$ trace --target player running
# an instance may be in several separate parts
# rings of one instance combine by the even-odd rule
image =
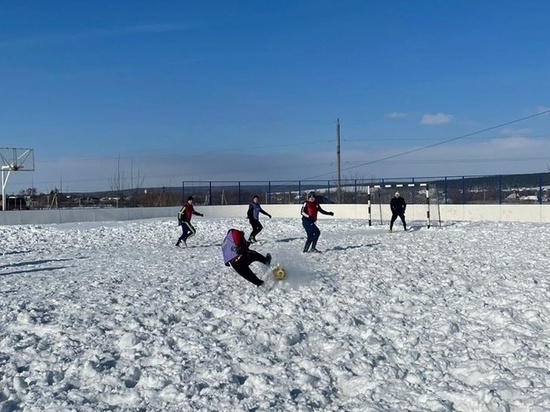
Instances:
[[[272,216],[264,210],[262,208],[259,202],[259,196],[255,195],[252,201],[249,205],[247,213],[247,217],[249,221],[252,228],[252,231],[248,239],[249,243],[256,243],[256,236],[263,228],[262,224],[260,223],[259,218],[260,213],[266,215],[271,219]]]
[[[302,224],[307,234],[307,239],[303,251],[304,253],[311,252],[321,253],[315,248],[320,235],[320,231],[316,224],[317,216],[318,212],[325,215],[334,216],[334,213],[323,210],[319,203],[316,201],[315,192],[310,192],[307,197],[307,199],[303,204],[301,210],[302,220]]]
[[[191,222],[192,215],[205,216],[201,213],[195,211],[193,204],[194,200],[192,196],[189,196],[187,202],[182,207],[178,213],[178,223],[182,228],[182,233],[175,245],[179,247],[182,241],[187,247],[186,240],[196,234],[196,230]]]

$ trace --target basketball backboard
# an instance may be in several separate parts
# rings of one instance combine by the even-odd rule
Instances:
[[[0,148],[0,153],[1,169],[4,171],[34,171],[34,149],[24,148]]]

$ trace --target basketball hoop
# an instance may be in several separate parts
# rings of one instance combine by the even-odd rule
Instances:
[[[34,149],[20,148],[0,148],[1,173],[2,177],[2,211],[6,210],[6,200],[5,189],[10,175],[12,171],[34,171]]]

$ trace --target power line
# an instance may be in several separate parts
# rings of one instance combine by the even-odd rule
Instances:
[[[385,142],[410,141],[439,141],[443,139],[439,137],[422,137],[402,138],[380,137],[378,138],[352,139],[342,139],[343,142],[371,142],[380,141]],[[529,134],[528,136],[504,136],[500,135],[484,136],[485,139],[492,139],[516,137],[541,138],[550,138],[550,135],[533,135]]]
[[[349,170],[377,163],[392,164],[390,160],[416,152],[477,135],[492,130],[540,116],[550,113],[550,109],[539,113],[517,119],[470,133],[415,149],[406,151],[372,161],[366,162],[347,161],[343,162],[346,166],[343,170]],[[439,163],[443,162],[448,163],[464,163],[498,161],[509,161],[507,162],[534,160],[546,160],[547,157],[536,158],[530,157],[531,158],[485,159],[474,159],[464,160],[458,159],[444,160],[440,159],[422,160],[410,160],[409,163]],[[330,161],[302,163],[294,165],[285,165],[285,170],[293,169],[296,170],[318,166],[334,166],[334,162]],[[181,173],[176,172],[170,173],[163,174],[155,174],[145,173],[147,179],[181,179]],[[317,144],[320,142],[300,142],[281,145],[270,145],[251,147],[248,149],[274,149],[279,147]],[[120,156],[119,158],[139,159],[172,156],[180,156],[180,154],[171,153],[169,154],[152,154],[132,156]],[[90,179],[83,178],[81,179],[65,179],[64,181],[71,184],[101,182],[110,177]],[[80,161],[95,161],[105,159],[117,159],[115,156],[103,158],[99,157],[79,158]],[[262,170],[279,170],[281,165],[263,165]],[[204,152],[201,155],[207,155],[213,153],[221,153],[234,151],[233,149]],[[232,172],[246,172],[252,170],[243,164],[238,170],[232,170]],[[209,173],[216,175],[224,174],[227,172],[222,167]],[[314,179],[335,173],[331,172],[303,179]],[[41,164],[58,163],[53,161],[36,162]],[[321,140],[321,142],[334,142],[334,139]],[[39,183],[46,183],[34,181],[34,184]],[[197,153],[191,153],[191,155],[197,155]]]
[[[363,163],[343,169],[344,170],[348,170],[372,164],[381,162],[414,153],[434,147],[456,141],[480,134],[489,131],[504,127],[513,124],[550,113],[550,109],[531,115],[520,118],[483,129],[470,133],[425,146],[419,148],[413,149],[375,160]],[[332,172],[315,176],[305,179],[313,179],[331,174]]]
[[[518,157],[498,158],[477,158],[455,159],[419,159],[415,160],[395,161],[384,161],[384,164],[407,164],[438,163],[450,164],[453,163],[474,163],[485,162],[483,163],[492,162],[523,162],[527,161],[550,160],[550,156],[546,156],[542,157],[526,157],[522,158]],[[348,162],[351,163],[359,163],[357,162]]]

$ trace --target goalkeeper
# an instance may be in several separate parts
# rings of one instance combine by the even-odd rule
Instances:
[[[390,206],[392,213],[390,224],[390,232],[392,231],[394,223],[398,217],[402,220],[403,227],[406,232],[406,224],[405,217],[406,203],[405,199],[401,197],[399,192],[395,192],[394,198],[392,198],[390,202]]]

